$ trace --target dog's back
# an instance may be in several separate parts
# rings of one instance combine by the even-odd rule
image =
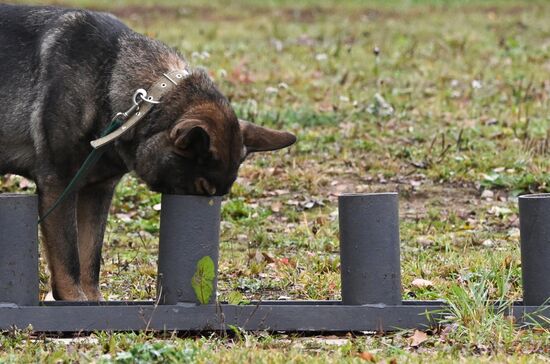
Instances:
[[[76,114],[84,117],[87,110],[82,110],[81,105],[87,105],[82,99],[89,99],[93,104],[105,96],[96,94],[107,92],[109,69],[117,56],[117,42],[121,33],[129,31],[127,27],[109,14],[78,10],[48,7],[35,7],[11,5],[0,5],[0,99],[3,105],[0,109],[0,173],[10,172],[32,177],[33,164],[41,152],[46,138],[53,138],[67,132],[61,125],[47,125],[55,120],[60,121],[74,118]],[[58,97],[63,92],[63,98]],[[92,114],[89,119],[95,119]]]
[[[0,109],[0,172],[10,172],[21,168],[24,160],[30,160],[35,154],[30,143],[31,137],[29,123],[32,110],[32,101],[36,96],[36,91],[33,86],[36,82],[40,60],[40,55],[39,51],[41,36],[45,31],[45,26],[58,12],[45,8],[31,8],[22,6],[0,5],[0,73],[2,81],[0,85],[0,99],[3,105]]]
[[[66,46],[71,47],[83,57],[89,50],[91,55],[97,55],[97,49],[87,47],[109,43],[114,47],[121,32],[130,31],[126,26],[110,14],[72,9],[49,7],[37,7],[0,4],[0,67],[0,71],[3,77],[7,76],[16,79],[30,70],[36,71],[40,65],[48,61],[51,56],[60,54],[58,47]],[[62,48],[63,55],[72,49]]]

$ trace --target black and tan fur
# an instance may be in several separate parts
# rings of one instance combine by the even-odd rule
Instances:
[[[139,88],[147,88],[166,72],[187,67],[186,63],[178,53],[161,43],[134,32],[111,15],[89,11],[53,8],[0,5],[0,172],[18,174],[36,181],[39,198],[39,212],[44,213],[60,194],[91,150],[89,142],[98,137],[114,113],[128,109],[133,92]],[[195,70],[140,122],[138,126],[111,146],[78,189],[42,223],[43,240],[51,274],[53,295],[57,300],[101,300],[98,283],[103,238],[107,216],[115,186],[126,172],[135,171],[154,191],[183,194],[221,195],[228,192],[237,175],[237,171],[246,154],[257,151],[275,150],[291,145],[296,140],[292,134],[271,130],[238,120],[228,101],[218,90],[204,71]]]

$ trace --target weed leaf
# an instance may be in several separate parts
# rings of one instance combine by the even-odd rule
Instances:
[[[215,276],[215,267],[212,258],[208,256],[205,256],[197,262],[197,267],[194,275],[191,282],[193,288],[195,293],[198,300],[201,304],[206,304],[208,303],[213,292],[213,283]]]

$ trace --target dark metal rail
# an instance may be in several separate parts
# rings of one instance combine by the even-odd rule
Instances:
[[[134,331],[141,330],[168,331],[224,331],[237,327],[248,330],[315,332],[382,331],[430,327],[452,316],[449,307],[442,301],[401,301],[398,213],[398,199],[395,193],[342,196],[339,201],[340,219],[342,282],[342,301],[264,301],[241,305],[215,303],[216,276],[212,279],[213,291],[208,304],[200,305],[191,283],[200,259],[210,256],[217,271],[220,210],[220,198],[163,195],[160,236],[158,301],[72,302],[38,302],[36,196],[0,195],[0,330],[29,327],[38,332]],[[515,317],[517,325],[549,324],[550,308],[546,302],[550,294],[550,194],[520,197],[522,265],[525,301],[512,304],[494,304],[495,310],[502,314]]]
[[[326,304],[295,301],[240,305],[219,304],[205,305],[180,304],[176,305],[132,304],[83,305],[70,303],[39,306],[30,306],[0,305],[0,329],[8,329],[12,327],[25,328],[31,326],[35,332],[87,332],[100,330],[113,331],[133,331],[142,330],[165,331],[224,331],[236,327],[252,331],[256,330],[310,332],[348,332],[376,331],[381,332],[415,328],[422,329],[432,327],[447,315],[448,308],[438,302],[416,302],[412,304],[392,305],[347,305],[330,303]],[[506,315],[514,315],[518,324],[526,324],[534,322],[544,323],[543,317],[550,317],[550,307],[541,308],[530,306],[511,306],[506,309]]]

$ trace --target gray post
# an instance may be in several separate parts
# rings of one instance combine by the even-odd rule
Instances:
[[[38,254],[38,234],[37,230],[38,212],[37,196],[26,194],[0,194],[0,303],[12,303],[22,306],[38,305],[39,295]]]
[[[535,306],[541,305],[545,303],[549,304],[548,300],[550,297],[550,193],[544,194],[535,194],[520,196],[519,201],[521,252],[521,263],[524,300],[524,305]]]
[[[208,303],[215,302],[216,298],[217,273],[218,263],[220,222],[221,197],[211,197],[183,195],[163,195],[161,205],[160,237],[159,248],[158,277],[157,293],[160,304],[175,304],[179,302],[194,303],[200,303],[192,286],[192,280],[197,268],[198,261],[208,255],[214,263],[214,271],[213,290]]]
[[[345,305],[375,304],[380,303],[391,305],[401,305],[400,243],[399,236],[398,193],[374,193],[372,194],[348,194],[339,196],[339,212],[342,300]]]

